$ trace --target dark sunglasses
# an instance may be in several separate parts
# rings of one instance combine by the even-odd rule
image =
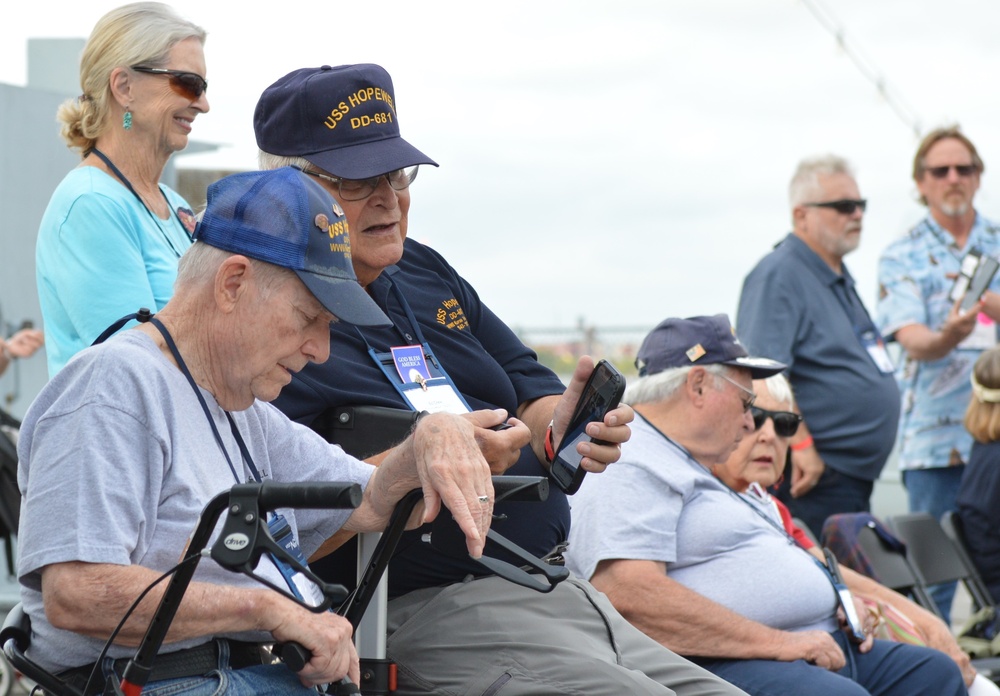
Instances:
[[[749,409],[753,419],[755,431],[760,429],[769,417],[773,422],[776,435],[780,437],[787,438],[792,436],[797,432],[799,425],[802,421],[802,417],[796,413],[784,411],[772,411],[753,406]]]
[[[944,179],[948,174],[950,169],[954,169],[960,177],[970,177],[978,171],[976,165],[971,164],[969,165],[948,165],[933,167],[929,167],[924,170],[937,179]]]
[[[136,65],[130,67],[133,71],[156,75],[168,76],[171,89],[176,93],[193,101],[198,100],[207,89],[208,83],[204,78],[196,73],[174,70],[148,67]]]
[[[841,214],[846,215],[851,215],[858,209],[865,213],[867,203],[867,199],[843,199],[839,200],[822,202],[808,203],[802,204],[806,207],[827,208],[832,209]]]

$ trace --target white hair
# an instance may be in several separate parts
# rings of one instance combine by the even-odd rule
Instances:
[[[309,161],[302,157],[298,156],[275,155],[261,150],[258,153],[258,168],[262,170],[267,170],[278,169],[287,166],[295,167],[301,170],[316,168]]]
[[[174,287],[175,291],[182,287],[194,287],[214,281],[215,275],[222,263],[236,253],[214,247],[201,241],[196,241],[182,256],[178,263],[178,272]],[[275,290],[295,276],[293,271],[273,264],[248,257],[254,270],[258,290],[263,298],[267,297]]]
[[[674,396],[685,382],[689,373],[695,366],[683,366],[685,367],[669,368],[655,374],[639,378],[628,386],[622,400],[631,405],[657,402],[667,400]],[[716,379],[717,386],[722,380],[718,377],[727,373],[727,366],[720,364],[709,364],[702,367]]]
[[[776,401],[785,404],[789,411],[794,411],[795,407],[795,402],[792,390],[790,384],[784,374],[778,373],[767,378],[763,381],[771,397]]]
[[[819,180],[819,176],[828,176],[842,174],[855,178],[854,170],[845,158],[831,154],[807,158],[800,162],[789,184],[789,197],[790,209],[807,202],[816,202],[815,199],[823,193]]]

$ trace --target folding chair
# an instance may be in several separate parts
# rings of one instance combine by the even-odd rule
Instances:
[[[892,516],[886,521],[907,546],[906,557],[917,570],[926,585],[934,585],[958,581],[964,585],[978,609],[995,604],[988,590],[964,551],[947,533],[935,517],[925,512]]]
[[[860,550],[866,558],[873,572],[873,579],[901,594],[908,596],[920,606],[940,616],[936,605],[927,592],[924,582],[902,552],[893,548],[871,527],[864,527],[858,531],[856,539]]]
[[[911,562],[911,552],[921,543],[917,541],[912,547],[902,532],[893,527],[907,545],[905,551],[890,547],[884,538],[871,527],[865,527],[857,533],[857,542],[861,551],[866,557],[874,572],[875,579],[882,584],[900,593],[911,597],[916,603],[939,617],[941,616],[936,604],[927,592],[928,581]],[[985,677],[995,682],[1000,682],[1000,658],[992,657],[971,659],[972,666]],[[917,523],[911,526],[905,520],[903,526],[909,533],[921,523],[918,519]],[[928,515],[928,517],[941,532],[941,527],[934,518]],[[920,517],[916,515],[907,515],[901,517]],[[921,551],[919,555],[924,555],[927,551]]]
[[[969,553],[963,525],[960,515],[954,511],[949,511],[942,517],[941,526],[945,533],[954,543],[957,552],[974,582],[983,590],[973,595],[973,600],[977,606],[994,606],[996,602],[986,584],[982,579],[974,562]]]

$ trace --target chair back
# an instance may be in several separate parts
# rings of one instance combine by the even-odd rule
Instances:
[[[860,552],[864,554],[878,582],[902,594],[910,596],[920,606],[940,616],[937,606],[927,592],[924,582],[920,575],[909,562],[904,552],[887,544],[880,534],[870,527],[864,527],[858,531],[856,539]]]
[[[948,511],[943,516],[940,524],[945,534],[952,542],[967,572],[968,580],[965,584],[977,608],[996,605],[996,601],[992,596],[986,584],[982,579],[969,553],[963,526],[960,515],[954,511]]]

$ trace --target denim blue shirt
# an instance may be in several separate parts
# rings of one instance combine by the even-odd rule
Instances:
[[[744,279],[737,316],[737,333],[750,354],[776,359],[788,365],[786,372],[803,415],[814,438],[816,448],[828,467],[856,478],[874,481],[879,475],[894,445],[901,397],[892,374],[881,371],[862,343],[861,336],[875,328],[855,289],[854,280],[845,266],[838,275],[796,235],[790,234],[770,253]]]
[[[885,337],[891,339],[897,330],[908,325],[922,324],[935,331],[940,328],[954,302],[948,298],[963,257],[974,247],[984,254],[1000,258],[1000,229],[978,214],[964,248],[959,248],[950,234],[944,230],[929,216],[900,238],[888,246],[880,258],[878,273],[880,288],[876,322]],[[904,354],[896,376],[903,396],[900,430],[899,469],[920,469],[967,463],[973,440],[964,427],[963,418],[971,396],[970,375],[982,348],[964,348],[960,346],[941,359],[930,361],[918,361]],[[1000,293],[1000,273],[989,288]]]

